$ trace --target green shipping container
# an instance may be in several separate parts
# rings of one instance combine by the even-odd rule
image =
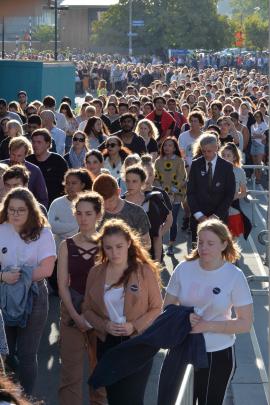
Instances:
[[[24,61],[0,60],[0,98],[4,98],[9,102],[17,99],[17,93],[21,90],[25,90],[28,95],[28,101],[30,102],[36,99],[42,100],[44,96],[49,95],[54,96],[58,106],[63,96],[67,96],[70,97],[74,105],[75,93],[75,66],[69,62],[53,62],[49,63],[36,61]]]

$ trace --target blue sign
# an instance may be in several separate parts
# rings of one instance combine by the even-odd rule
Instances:
[[[144,26],[144,20],[133,20],[132,22],[132,26],[136,27],[140,27]]]
[[[170,57],[185,56],[189,54],[189,51],[185,49],[169,49],[168,51],[169,59]]]

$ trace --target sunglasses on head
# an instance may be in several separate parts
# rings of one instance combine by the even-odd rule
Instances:
[[[73,140],[73,142],[77,141],[82,143],[85,142],[85,139],[83,138],[74,137]]]
[[[107,143],[107,148],[112,147],[112,148],[118,145],[115,143]]]

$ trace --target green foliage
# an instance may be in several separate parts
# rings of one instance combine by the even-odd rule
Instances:
[[[244,22],[244,27],[246,38],[246,45],[252,48],[262,50],[268,47],[268,37],[269,25],[267,20],[263,21],[258,15],[259,14],[253,14],[245,19]]]
[[[53,26],[44,25],[40,25],[33,30],[32,37],[33,40],[39,41],[42,43],[47,43],[50,41],[54,40],[54,33],[55,31]]]
[[[266,20],[270,19],[269,18],[269,12],[268,10],[269,4],[268,0],[230,0],[230,5],[232,6],[233,16],[239,18],[241,17],[245,18],[251,15],[255,12],[259,15],[261,19]]]
[[[133,32],[138,33],[138,36],[133,38],[133,46],[134,50],[139,49],[149,54],[153,53],[161,55],[167,54],[168,48],[193,49],[210,49],[217,50],[231,45],[233,38],[233,33],[228,18],[217,15],[217,0],[133,0],[133,20],[143,19],[145,23],[144,27],[133,27]],[[93,25],[93,31],[90,40],[94,46],[98,46],[104,49],[104,46],[114,47],[116,52],[120,48],[128,49],[129,13],[129,6],[127,0],[120,0],[119,5],[113,6],[106,12],[102,16],[100,21],[96,21]]]

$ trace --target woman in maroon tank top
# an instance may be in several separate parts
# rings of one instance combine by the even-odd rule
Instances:
[[[95,264],[95,258],[98,251],[97,245],[94,239],[97,224],[101,220],[103,213],[103,199],[99,194],[91,191],[79,195],[74,202],[74,215],[78,223],[80,231],[72,237],[61,243],[58,256],[58,284],[61,301],[60,342],[61,370],[60,374],[59,401],[59,405],[83,405],[83,373],[84,357],[87,350],[91,371],[96,366],[96,338],[93,330],[81,314],[80,306],[83,300],[88,273]],[[90,391],[90,401],[98,405],[106,404],[106,397],[105,390],[101,389],[96,391]]]

